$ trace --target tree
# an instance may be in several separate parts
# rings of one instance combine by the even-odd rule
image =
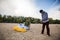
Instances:
[[[0,13],[0,22],[2,22],[2,15]]]
[[[49,18],[49,23],[52,24],[53,24],[53,19],[51,18]]]
[[[8,23],[22,23],[26,22],[26,19],[30,20],[29,21],[29,23],[41,23],[41,20],[37,18],[28,17],[18,16],[20,17],[14,16],[13,17],[11,16],[4,15],[3,17],[0,13],[0,24],[1,22]],[[49,18],[49,23],[52,24],[60,24],[60,20],[56,19],[57,20],[53,20],[52,18]]]
[[[55,20],[54,21],[55,24],[60,24],[60,20],[57,19]]]
[[[4,15],[3,18],[3,22],[6,22],[6,15]]]

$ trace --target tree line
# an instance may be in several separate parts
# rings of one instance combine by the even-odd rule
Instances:
[[[41,20],[41,19],[31,17],[27,17],[19,16],[20,17],[15,16],[11,16],[3,15],[3,17],[0,13],[0,23],[24,23],[25,22],[27,18],[31,21],[28,22],[33,23],[42,23]],[[53,20],[52,18],[49,18],[49,23],[52,24],[60,24],[60,20],[56,19],[57,20]]]

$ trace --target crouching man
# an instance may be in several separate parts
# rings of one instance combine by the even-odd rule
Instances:
[[[30,30],[30,21],[27,17],[26,20],[24,24],[25,25],[27,30]]]

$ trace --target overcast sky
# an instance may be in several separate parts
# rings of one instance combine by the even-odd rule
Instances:
[[[42,9],[46,11],[48,13],[49,17],[53,18],[54,19],[60,19],[60,0],[0,0],[0,14],[5,15],[18,16],[32,17],[39,18],[41,19],[41,14],[39,12],[40,9]]]

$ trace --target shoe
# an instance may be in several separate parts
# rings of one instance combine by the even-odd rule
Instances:
[[[49,36],[50,36],[50,34],[46,34]]]
[[[40,33],[43,34],[45,33]]]

